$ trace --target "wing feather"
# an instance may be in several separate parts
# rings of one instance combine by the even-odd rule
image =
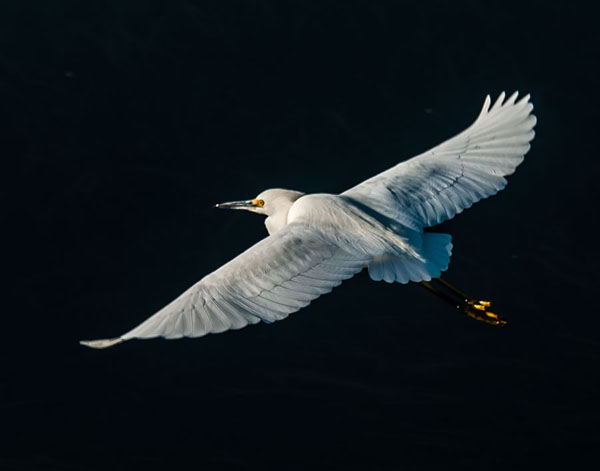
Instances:
[[[490,109],[491,99],[487,96],[477,119],[470,127],[456,136],[420,155],[399,164],[342,193],[416,230],[438,224],[453,217],[479,200],[493,195],[504,188],[506,184],[505,176],[512,174],[530,148],[529,142],[533,139],[536,118],[532,113],[533,108],[528,94],[517,102],[518,92],[514,93],[505,101],[506,94],[502,92]]]
[[[193,286],[165,307],[133,329],[120,337],[122,339],[163,337],[171,339],[185,337],[198,337],[231,329],[238,329],[260,321],[271,322],[280,320],[302,308],[321,295],[328,292],[359,271],[368,263],[369,256],[363,253],[349,253],[348,248],[341,249],[333,239],[322,232],[297,224],[289,224],[285,228],[261,241]],[[103,348],[119,342],[102,340],[83,343],[96,348]]]

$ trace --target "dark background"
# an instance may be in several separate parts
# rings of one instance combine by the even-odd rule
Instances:
[[[535,469],[589,465],[600,442],[600,340],[598,218],[598,49],[596,12],[576,2],[328,1],[6,1],[0,5],[0,132],[2,167],[3,272],[7,276],[0,358],[0,469],[276,469],[280,470]],[[478,297],[493,299],[511,324],[502,330],[463,317],[419,287],[374,283],[364,272],[286,321],[193,340],[133,342],[103,352],[80,347],[77,340],[118,335],[133,327],[196,281],[266,235],[262,219],[249,213],[213,211],[212,203],[252,197],[270,186],[336,193],[457,133],[474,120],[487,93],[530,91],[539,121],[531,150],[503,193],[479,204],[441,227],[454,235],[455,250],[447,279]]]

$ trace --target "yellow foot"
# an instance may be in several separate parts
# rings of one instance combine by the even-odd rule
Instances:
[[[491,308],[492,303],[490,301],[476,300],[475,300],[470,299],[466,300],[467,304],[481,311],[485,311],[490,308]]]
[[[500,315],[486,309],[485,303],[489,305],[492,305],[488,302],[485,302],[470,300],[462,309],[465,314],[475,319],[492,325],[496,325],[503,326],[507,325],[507,321],[503,319]]]

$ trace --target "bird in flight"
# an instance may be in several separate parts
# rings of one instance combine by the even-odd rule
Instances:
[[[475,122],[459,134],[422,154],[400,163],[340,194],[310,194],[284,189],[270,189],[249,200],[217,204],[218,208],[247,210],[265,216],[268,236],[194,285],[169,304],[128,332],[115,338],[79,342],[91,348],[106,348],[131,339],[197,337],[243,327],[263,321],[269,323],[282,320],[367,267],[371,280],[403,283],[418,282],[469,316],[493,325],[504,325],[507,321],[492,311],[490,302],[470,298],[440,277],[449,265],[452,247],[451,235],[423,231],[453,217],[478,201],[502,190],[507,183],[504,177],[513,173],[529,150],[536,122],[529,94],[517,101],[517,91],[507,99],[503,91],[492,106],[489,94]]]

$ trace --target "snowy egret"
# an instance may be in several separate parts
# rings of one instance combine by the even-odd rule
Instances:
[[[504,325],[505,321],[491,310],[491,303],[470,298],[439,277],[448,266],[452,248],[451,235],[423,231],[453,217],[479,200],[493,195],[506,186],[505,176],[512,174],[530,148],[536,121],[528,95],[517,101],[517,91],[506,100],[503,91],[492,106],[489,94],[476,121],[463,132],[422,154],[401,163],[340,194],[310,194],[284,189],[270,189],[249,200],[218,204],[218,208],[241,209],[264,215],[268,236],[194,285],[165,307],[128,332],[116,338],[80,342],[94,348],[105,348],[130,339],[196,337],[244,327],[249,324],[278,321],[306,306],[313,300],[331,290],[366,267],[372,280],[401,283],[418,282],[471,317],[495,325]]]

